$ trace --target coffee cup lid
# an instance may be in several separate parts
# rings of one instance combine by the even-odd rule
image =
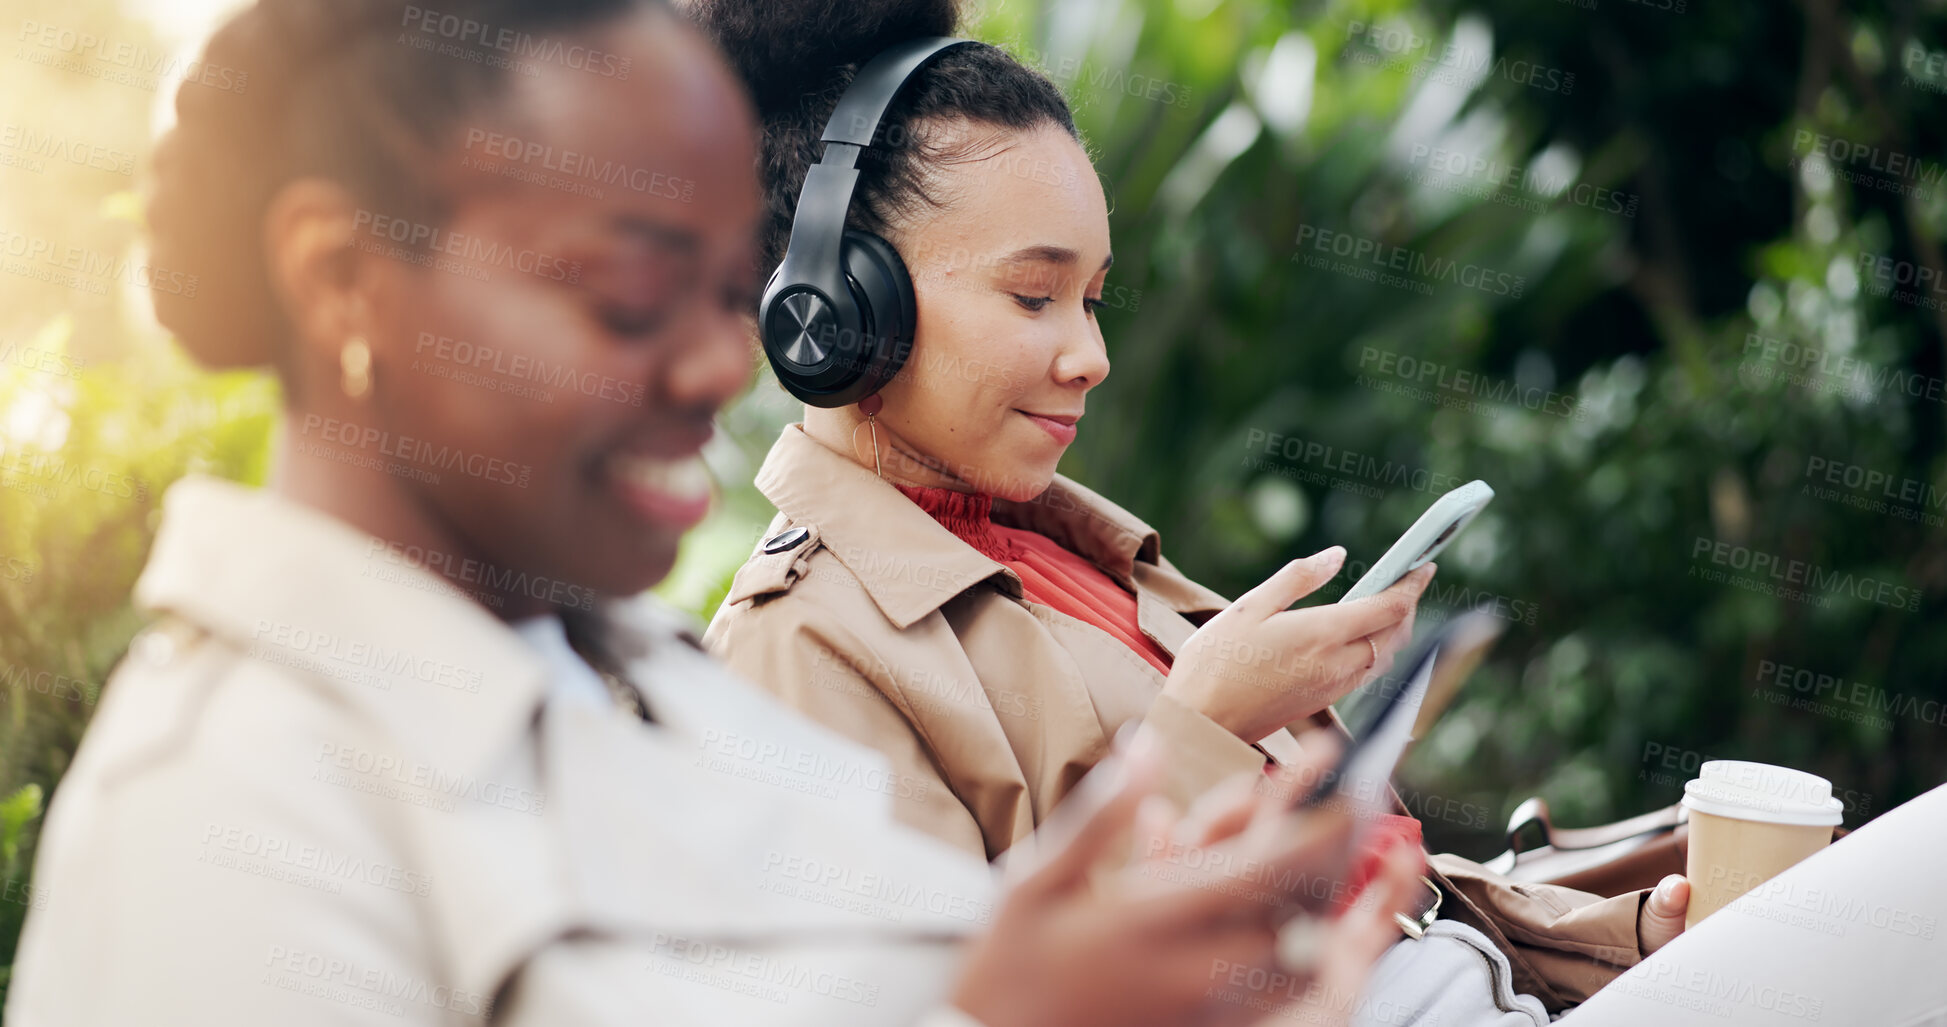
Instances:
[[[1789,825],[1830,826],[1841,824],[1843,803],[1831,794],[1831,783],[1819,776],[1789,768],[1747,761],[1716,760],[1702,763],[1700,777],[1686,783],[1682,805],[1692,810],[1720,817]]]

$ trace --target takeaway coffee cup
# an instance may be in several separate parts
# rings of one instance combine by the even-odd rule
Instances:
[[[1687,928],[1827,845],[1842,816],[1842,805],[1825,778],[1788,768],[1753,762],[1720,760],[1704,762],[1698,778],[1686,783],[1682,805],[1690,810],[1686,874],[1692,886],[1686,921]]]

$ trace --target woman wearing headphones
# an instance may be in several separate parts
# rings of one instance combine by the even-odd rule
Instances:
[[[905,55],[906,83],[879,115],[845,90],[858,79],[884,75],[887,48],[954,33],[958,14],[951,0],[881,0],[841,5],[699,0],[691,10],[744,75],[763,119],[766,207],[761,270],[773,276],[758,313],[758,330],[779,380],[808,407],[773,446],[755,482],[780,512],[733,583],[705,638],[715,655],[817,720],[888,755],[901,817],[971,852],[996,857],[1042,822],[1125,722],[1142,720],[1164,744],[1170,797],[1186,803],[1226,775],[1292,757],[1290,723],[1334,723],[1328,704],[1385,671],[1412,631],[1415,605],[1435,569],[1428,565],[1371,599],[1292,611],[1285,608],[1329,580],[1344,561],[1339,547],[1290,563],[1233,603],[1186,578],[1163,556],[1157,534],[1136,517],[1055,471],[1109,362],[1095,313],[1112,260],[1105,196],[1058,89],[996,47],[963,43]],[[1466,860],[1438,857],[1447,915],[1480,929],[1513,958],[1516,986],[1558,1009],[1587,995],[1681,929],[1681,881],[1650,904],[1641,893],[1608,899],[1557,889],[1539,903]],[[852,297],[837,283],[840,225]],[[1401,816],[1388,824],[1417,843],[1418,823]]]
[[[1407,846],[1383,861],[1369,901],[1337,921],[1286,919],[1291,904],[1323,905],[1266,882],[1340,878],[1352,825],[1340,812],[1294,814],[1266,795],[1172,826],[1152,804],[1154,762],[1136,751],[1001,893],[986,863],[893,822],[885,796],[855,782],[884,777],[883,760],[794,716],[708,661],[678,618],[651,603],[621,602],[658,581],[710,498],[698,456],[718,409],[747,382],[751,234],[760,214],[752,115],[728,69],[692,28],[658,4],[628,0],[454,0],[437,11],[387,0],[263,0],[232,18],[208,45],[207,62],[248,72],[246,90],[184,84],[175,127],[159,147],[150,216],[155,264],[183,271],[199,288],[156,297],[158,315],[206,364],[278,366],[287,400],[269,489],[189,478],[173,487],[136,599],[159,617],[132,645],[54,798],[38,851],[35,893],[5,1011],[16,1027],[138,1024],[955,1024],[1016,1025],[1241,1023],[1293,1003],[1311,979],[1355,990],[1418,869]],[[782,773],[761,755],[782,751],[842,779]],[[1248,888],[1215,868],[1258,867]],[[1116,845],[1133,843],[1138,861],[1117,871]],[[543,378],[575,387],[509,389]]]

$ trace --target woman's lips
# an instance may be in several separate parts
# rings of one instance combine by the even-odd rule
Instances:
[[[695,525],[707,514],[711,500],[711,476],[699,453],[674,458],[618,453],[606,460],[607,479],[623,502],[641,518],[661,526],[685,530]]]
[[[1017,411],[1041,428],[1062,445],[1067,445],[1073,441],[1077,433],[1076,423],[1079,419],[1079,415],[1046,416],[1022,411]]]

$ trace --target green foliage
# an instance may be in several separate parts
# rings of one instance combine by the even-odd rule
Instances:
[[[10,974],[16,942],[27,910],[32,903],[32,888],[25,883],[26,872],[21,857],[27,826],[40,817],[43,807],[43,790],[38,784],[30,783],[19,788],[0,803],[0,997],[4,996]]]
[[[259,374],[206,375],[161,340],[131,341],[122,360],[93,365],[67,360],[72,322],[62,316],[32,338],[34,364],[0,363],[0,410],[7,411],[0,441],[0,542],[0,617],[9,626],[0,636],[0,795],[10,795],[0,813],[0,966],[7,965],[31,890],[29,875],[43,789],[53,789],[65,770],[110,673],[141,621],[129,597],[147,554],[163,489],[185,473],[205,473],[260,484],[266,471],[269,431],[279,405],[274,383]]]
[[[990,26],[998,39],[1025,35],[1046,68],[1080,69],[1065,80],[1112,198],[1113,284],[1141,295],[1102,314],[1114,366],[1063,469],[1149,519],[1180,566],[1228,595],[1251,587],[1284,560],[1337,542],[1368,563],[1446,486],[1478,477],[1497,487],[1497,502],[1446,556],[1422,619],[1495,601],[1514,629],[1405,770],[1416,792],[1480,804],[1488,816],[1428,820],[1433,842],[1480,856],[1501,848],[1495,829],[1519,798],[1540,791],[1569,824],[1614,817],[1674,801],[1701,756],[1758,759],[1816,770],[1846,791],[1853,824],[1942,781],[1947,637],[1926,628],[1942,614],[1941,317],[1875,292],[1865,253],[1940,269],[1942,92],[1907,75],[1912,49],[1940,36],[1941,11],[1703,5],[1682,13],[1653,5],[1349,3],[1102,6],[1084,28],[1046,8],[1007,6]],[[1916,610],[1833,592],[1813,604],[1706,580],[1699,539],[1920,593]],[[1864,363],[1871,387],[1788,383],[1785,359],[1746,353],[1752,335]],[[1858,489],[1822,499],[1807,468],[1847,464],[1933,488],[1916,501],[1873,510]],[[1908,171],[1847,182],[1815,157],[1820,135],[1919,159]],[[1794,710],[1799,693],[1759,673],[1782,665],[1855,685],[1850,700]],[[1318,248],[1328,230],[1380,254],[1362,259]],[[1405,288],[1334,271],[1331,262],[1395,273]],[[1169,82],[1186,103],[1160,103],[1138,80]],[[1442,150],[1467,174],[1435,171]]]

